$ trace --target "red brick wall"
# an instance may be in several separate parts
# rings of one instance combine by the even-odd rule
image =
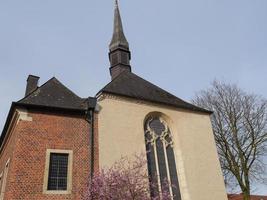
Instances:
[[[14,153],[11,159],[8,177],[8,182],[5,196],[5,200],[57,200],[74,199],[80,200],[85,193],[89,175],[90,175],[90,146],[89,133],[90,124],[81,116],[72,116],[44,113],[32,113],[28,115],[32,117],[32,121],[19,121],[14,131],[13,146],[11,141],[7,149],[11,149],[15,145]],[[72,184],[72,193],[68,195],[49,195],[43,194],[44,170],[45,170],[46,152],[47,149],[54,149],[73,150],[73,161]],[[97,134],[97,130],[95,130],[96,136]],[[96,156],[96,164],[98,160]],[[1,168],[2,166],[2,159],[1,161]]]

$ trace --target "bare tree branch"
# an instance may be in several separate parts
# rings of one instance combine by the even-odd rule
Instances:
[[[264,181],[262,175],[265,168],[263,161],[263,156],[266,155],[267,131],[267,101],[259,96],[247,93],[240,89],[235,85],[227,84],[214,81],[211,88],[198,93],[193,101],[197,106],[201,106],[214,112],[211,118],[215,140],[217,145],[218,154],[220,159],[222,170],[224,174],[226,184],[232,186],[237,183],[241,189],[244,195],[244,200],[249,200],[251,189],[251,181]]]

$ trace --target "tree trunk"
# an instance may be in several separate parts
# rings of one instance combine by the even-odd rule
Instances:
[[[245,186],[243,190],[243,200],[250,200],[250,185],[249,176],[248,169],[246,169],[244,175],[245,182]]]
[[[243,200],[250,200],[250,192],[246,190],[247,191],[243,191]]]

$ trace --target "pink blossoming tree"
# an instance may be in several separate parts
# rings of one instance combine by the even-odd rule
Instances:
[[[147,172],[145,156],[135,156],[134,160],[127,157],[123,157],[111,167],[107,169],[103,169],[99,172],[94,174],[94,176],[90,182],[88,191],[85,197],[85,200],[168,200],[173,199],[169,193],[169,186],[168,182],[163,186],[160,192],[157,192],[159,187],[158,183],[153,183],[149,180],[156,177],[148,177]],[[154,194],[157,193],[155,197],[151,197],[151,190]]]

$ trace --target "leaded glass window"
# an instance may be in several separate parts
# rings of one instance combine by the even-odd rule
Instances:
[[[147,155],[148,167],[148,172],[152,183],[157,183],[158,187],[156,189],[151,187],[151,196],[153,197],[159,194],[163,189],[170,193],[174,200],[181,200],[181,196],[180,193],[177,173],[174,153],[173,148],[173,141],[171,133],[169,128],[166,122],[162,118],[158,117],[151,117],[146,120],[145,126],[145,135]],[[170,186],[166,188],[166,180],[170,185]]]
[[[68,154],[55,153],[51,153],[50,156],[49,170],[48,183],[48,190],[67,190],[67,186],[68,164]]]

